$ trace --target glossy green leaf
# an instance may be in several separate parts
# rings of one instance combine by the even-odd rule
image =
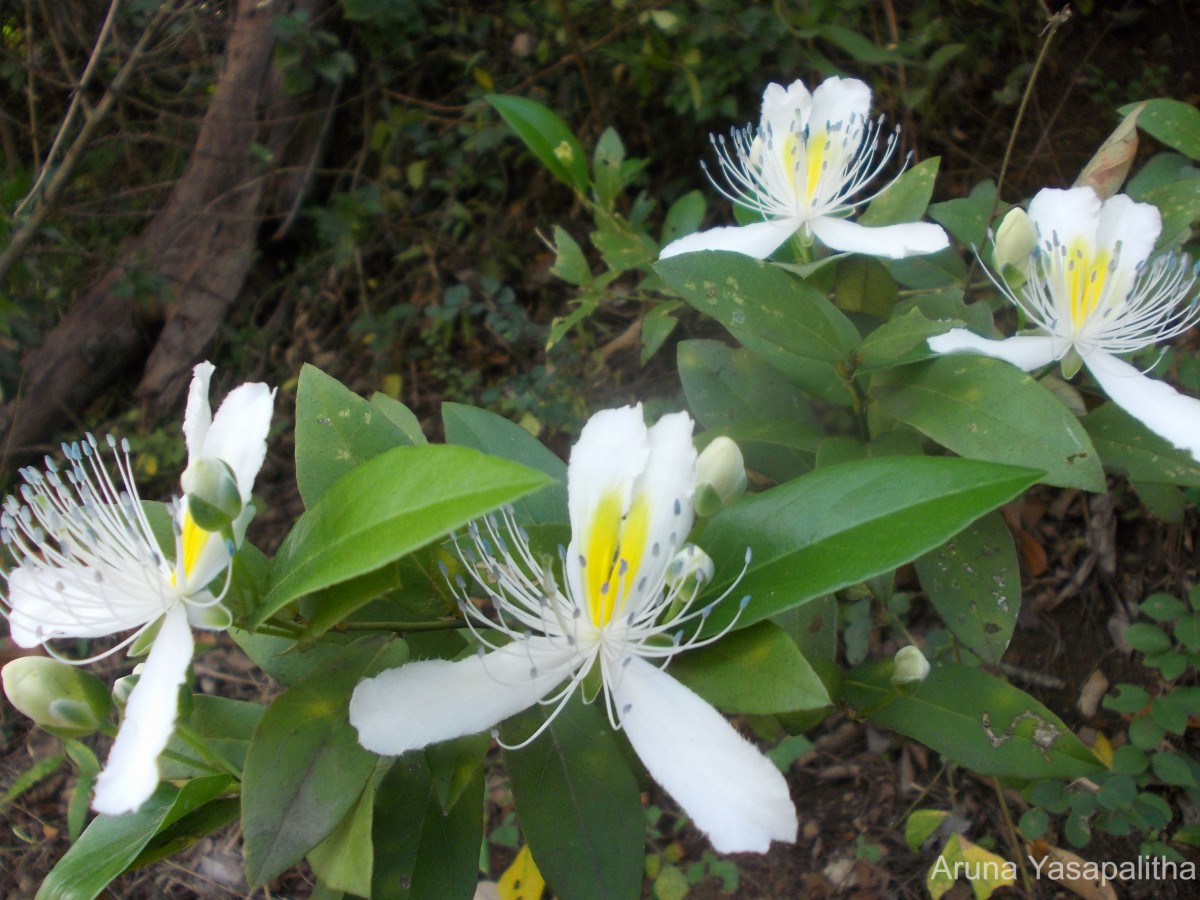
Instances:
[[[521,827],[538,867],[557,896],[583,900],[623,900],[640,895],[645,828],[638,786],[603,712],[602,701],[585,706],[577,694],[538,738],[521,750],[505,750],[505,761]],[[516,745],[544,723],[547,709],[537,706],[507,722],[503,729],[506,744]]]
[[[524,97],[489,94],[485,98],[494,107],[530,150],[558,179],[581,192],[586,190],[588,182],[587,160],[582,147],[567,124],[556,114],[541,104]]]
[[[880,369],[920,361],[937,355],[926,345],[928,338],[945,332],[954,327],[963,327],[964,323],[959,320],[944,320],[930,321],[919,308],[915,307],[878,327],[865,338],[859,350],[855,373],[861,375]]]
[[[846,405],[853,399],[837,367],[846,364],[860,340],[856,328],[818,290],[773,265],[735,253],[707,251],[673,257],[656,263],[654,270],[694,308],[720,321],[749,351],[823,400]]]
[[[846,312],[858,312],[885,319],[890,317],[898,297],[898,286],[884,265],[875,258],[854,254],[840,261],[837,270],[837,278],[834,290],[838,307]]]
[[[378,409],[409,438],[410,443],[417,445],[426,444],[428,441],[415,414],[403,403],[382,392],[376,391],[371,396],[370,403]]]
[[[375,780],[368,779],[352,808],[328,836],[308,853],[307,857],[315,875],[329,888],[364,897],[371,896],[374,849],[372,838],[373,813],[376,796]]]
[[[242,823],[245,837],[246,875],[252,885],[264,884],[295,863],[330,835],[351,809],[375,768],[377,757],[359,746],[356,730],[348,722],[348,701],[358,681],[408,660],[406,643],[379,636],[366,638],[345,647],[318,670],[277,697],[265,713],[254,732],[246,758],[242,794]]]
[[[953,634],[988,664],[998,662],[1007,648],[1020,610],[1021,593],[1020,572],[1013,537],[1000,513],[989,513],[970,525],[942,546],[916,559],[916,568],[921,584],[936,610]]]
[[[870,203],[866,210],[858,217],[859,224],[867,226],[880,226],[919,221],[929,205],[941,157],[931,157],[905,171],[883,193]]]
[[[1107,469],[1137,480],[1179,485],[1189,487],[1200,487],[1200,465],[1187,451],[1179,450],[1163,438],[1149,431],[1142,423],[1113,403],[1106,403],[1084,417],[1081,421],[1090,435]]]
[[[264,707],[256,703],[200,694],[191,697],[188,721],[192,729],[223,757],[239,768],[243,765],[251,736],[264,711]],[[162,780],[179,780],[210,772],[164,756],[159,763]],[[198,758],[197,751],[178,735],[173,734],[166,748],[185,757]]]
[[[467,405],[447,402],[442,404],[442,415],[447,442],[470,448],[521,464],[549,476],[553,481],[533,494],[513,503],[520,521],[537,524],[566,522],[567,517],[566,464],[523,427],[490,411]]]
[[[741,421],[758,421],[800,424],[819,429],[819,421],[803,392],[780,378],[776,370],[766,365],[745,349],[734,349],[718,341],[706,340],[688,340],[678,343],[677,362],[680,378],[692,414],[705,429],[721,429]]]
[[[661,238],[664,246],[672,241],[695,232],[699,229],[702,223],[706,207],[706,197],[701,191],[693,190],[683,195],[671,205],[664,218]]]
[[[431,775],[433,792],[443,812],[448,814],[455,805],[482,765],[486,754],[491,744],[491,736],[487,733],[480,733],[438,743],[425,748],[426,759]]]
[[[304,611],[309,614],[309,620],[297,641],[297,650],[304,650],[314,645],[332,628],[360,609],[387,592],[398,587],[400,583],[399,567],[395,565],[386,565],[373,571],[309,595],[305,600]]]
[[[324,640],[313,647],[301,650],[295,646],[295,639],[252,632],[232,627],[227,633],[255,664],[274,680],[285,686],[293,685],[321,667],[340,652],[342,644],[351,642],[348,635],[327,635]]]
[[[1194,159],[1200,159],[1200,111],[1191,104],[1167,98],[1146,100],[1137,122],[1138,127],[1164,144]],[[1117,110],[1125,117],[1142,103],[1131,103]]]
[[[334,485],[297,521],[276,555],[270,592],[253,618],[255,626],[297,598],[369,573],[450,533],[474,519],[549,483],[549,478],[526,467],[462,447],[431,445],[394,448],[357,467]]]
[[[772,622],[761,622],[748,628],[734,632],[711,646],[680,655],[671,661],[670,674],[715,706],[730,713],[771,714],[828,707],[832,701],[824,685],[787,633]]]
[[[978,248],[982,247],[987,234],[989,220],[994,204],[994,190],[987,195],[958,198],[930,205],[928,209],[929,218],[943,226],[960,244],[970,248]]]
[[[872,381],[871,395],[888,412],[961,456],[1043,470],[1045,484],[1102,492],[1106,486],[1100,458],[1080,422],[1050,391],[1009,363],[978,355],[956,354],[878,373]]]
[[[297,485],[306,508],[311,508],[331,486],[357,466],[394,447],[413,443],[411,438],[379,409],[315,367],[305,364],[302,368],[297,387],[295,436],[296,472]]]
[[[240,800],[236,797],[221,797],[203,805],[163,828],[152,838],[129,866],[130,871],[170,857],[182,852],[224,826],[237,819],[240,811]]]
[[[886,265],[892,275],[902,287],[923,291],[933,291],[939,289],[960,289],[967,272],[966,266],[959,252],[950,246],[936,253],[886,261]]]
[[[415,750],[398,758],[378,787],[372,833],[375,854],[371,896],[391,900],[472,900],[478,878],[479,848],[483,838],[484,810],[484,781],[482,768],[476,769],[461,799],[446,813],[437,799],[432,777],[423,752]]]
[[[752,551],[751,563],[733,596],[714,610],[705,629],[711,634],[732,619],[740,596],[752,596],[739,621],[746,626],[810,600],[888,571],[944,543],[971,522],[1014,497],[1037,480],[1038,473],[1026,469],[948,457],[882,457],[823,468],[742,501],[714,516],[698,540],[714,560],[716,574],[710,594],[717,597],[741,571],[747,547]]]
[[[1192,177],[1145,191],[1140,199],[1158,207],[1162,218],[1161,232],[1155,246],[1156,250],[1172,249],[1190,238],[1190,226],[1200,218],[1200,178]]]
[[[810,471],[814,467],[815,453],[825,434],[814,426],[775,421],[749,421],[735,423],[719,430],[737,443],[743,454],[747,467],[780,483]]]
[[[157,833],[228,791],[233,783],[227,774],[193,779],[180,788],[163,782],[137,812],[116,816],[99,815],[93,820],[77,841],[57,863],[44,880],[36,895],[39,900],[89,900],[99,895],[109,883],[128,868]]]
[[[945,662],[935,664],[929,676],[910,695],[898,694],[890,683],[892,661],[882,659],[853,668],[844,681],[844,697],[858,712],[872,722],[920,741],[949,759],[979,774],[1030,780],[1045,778],[1075,778],[1103,771],[1104,767],[1055,715],[1023,691],[994,676],[965,665]]]

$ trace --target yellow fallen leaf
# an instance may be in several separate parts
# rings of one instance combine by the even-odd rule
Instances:
[[[1015,885],[1017,876],[1017,865],[971,842],[959,834],[952,834],[927,875],[927,887],[933,900],[937,900],[951,888],[960,877],[966,878],[972,888],[976,900],[988,900],[994,891],[1001,887]]]
[[[535,863],[527,845],[522,847],[517,856],[496,883],[500,900],[541,900],[545,887],[545,882]]]
[[[1097,733],[1091,749],[1096,758],[1107,767],[1111,768],[1113,760],[1114,752],[1113,748],[1110,742],[1103,733]]]

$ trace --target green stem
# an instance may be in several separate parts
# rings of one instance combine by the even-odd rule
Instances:
[[[221,774],[221,770],[200,760],[165,748],[160,755],[163,758],[178,762],[188,766],[204,770],[208,770],[213,774]]]
[[[191,747],[199,753],[206,763],[220,771],[224,771],[239,781],[243,780],[241,769],[216,750],[186,722],[179,722],[176,726],[176,733]]]

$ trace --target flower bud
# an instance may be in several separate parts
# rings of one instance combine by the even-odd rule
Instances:
[[[1015,289],[1025,282],[1028,260],[1037,243],[1037,232],[1029,215],[1021,208],[1014,208],[1003,219],[993,239],[993,262],[995,269],[1011,288]]]
[[[228,465],[220,459],[199,459],[192,462],[183,473],[181,484],[186,496],[188,510],[196,524],[202,529],[212,532],[223,532],[230,528],[242,511],[242,501],[236,478]]]
[[[112,687],[112,699],[123,713],[127,704],[129,696],[139,680],[145,664],[140,662],[134,668],[130,674],[117,678]]]
[[[27,656],[9,662],[0,674],[5,692],[13,706],[51,734],[66,738],[77,738],[93,733],[107,720],[111,707],[108,691],[103,682],[91,674],[78,668],[47,657]]]
[[[931,669],[930,665],[919,648],[913,645],[909,645],[898,650],[894,657],[894,667],[891,679],[892,684],[899,688],[914,687],[924,681]]]
[[[689,594],[698,590],[705,584],[712,580],[715,570],[712,560],[704,551],[694,544],[687,544],[676,554],[667,566],[665,577],[669,587],[682,593]]]
[[[712,441],[699,456],[697,462],[697,482],[693,502],[697,514],[704,517],[713,515],[734,502],[744,494],[747,483],[744,460],[739,447],[731,438],[720,436]]]

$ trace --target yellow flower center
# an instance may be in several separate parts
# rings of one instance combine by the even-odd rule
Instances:
[[[622,516],[620,495],[609,491],[597,506],[587,534],[583,579],[587,607],[593,624],[598,628],[608,625],[620,613],[636,579],[646,544],[649,526],[649,504],[644,495],[638,495],[628,513]]]
[[[803,166],[805,180],[801,197],[803,203],[812,206],[817,186],[826,161],[827,136],[824,128],[820,132],[810,134],[807,140],[796,134],[788,134],[784,146],[784,156],[785,168],[789,184],[794,192],[797,188],[796,181],[797,175]]]
[[[189,511],[185,511],[181,529],[182,569],[178,565],[171,575],[172,586],[178,587],[178,574],[181,570],[184,580],[192,572],[203,551],[215,533],[206,530],[197,525]]]
[[[1066,287],[1072,326],[1076,329],[1080,329],[1096,309],[1104,293],[1109,274],[1110,254],[1107,250],[1101,250],[1093,255],[1083,241],[1077,240],[1069,246],[1067,270],[1065,274]]]

